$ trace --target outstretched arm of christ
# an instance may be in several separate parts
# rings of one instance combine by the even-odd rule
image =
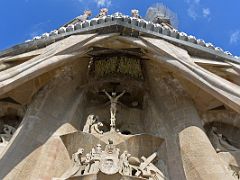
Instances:
[[[125,94],[126,90],[124,90],[121,94],[116,97],[117,100]]]
[[[104,89],[103,91],[108,97],[110,100],[112,98],[108,92]]]

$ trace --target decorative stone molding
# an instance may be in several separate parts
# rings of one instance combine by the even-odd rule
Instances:
[[[29,42],[43,39],[47,39],[49,37],[60,35],[71,32],[72,33],[76,32],[77,34],[77,30],[83,29],[91,26],[95,26],[96,28],[101,25],[103,25],[109,22],[119,21],[125,23],[130,24],[134,27],[138,27],[157,33],[177,39],[184,41],[185,41],[198,45],[230,56],[233,57],[233,56],[230,52],[226,51],[224,51],[220,48],[216,47],[211,43],[205,43],[205,41],[201,39],[197,39],[197,38],[191,35],[187,35],[187,34],[183,32],[179,32],[178,30],[173,28],[166,25],[161,26],[163,25],[157,23],[149,22],[141,18],[136,10],[133,10],[132,15],[134,17],[130,17],[126,15],[124,15],[120,13],[116,13],[112,15],[107,15],[108,10],[104,8],[97,17],[90,20],[85,19],[69,26],[67,28],[63,26],[57,30],[54,30],[50,32],[48,37],[48,33],[44,33],[43,35],[34,37],[33,40],[28,40],[24,42]],[[235,57],[235,59],[239,59],[239,57]]]

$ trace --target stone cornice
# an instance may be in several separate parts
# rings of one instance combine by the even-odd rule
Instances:
[[[226,51],[224,52],[221,48],[217,47],[210,43],[205,43],[204,40],[198,39],[192,35],[188,35],[173,28],[166,25],[156,24],[149,22],[145,20],[131,17],[123,15],[120,13],[116,13],[113,15],[107,16],[100,18],[94,18],[83,22],[79,22],[73,25],[71,24],[66,27],[62,27],[49,33],[45,33],[40,36],[35,37],[31,40],[26,41],[26,42],[12,47],[4,51],[0,52],[0,57],[11,56],[17,55],[22,53],[27,52],[44,47],[57,41],[65,38],[74,34],[93,33],[105,33],[120,32],[126,29],[130,29],[135,32],[157,37],[164,39],[172,43],[183,46],[187,48],[192,49],[201,53],[206,53],[211,56],[222,61],[230,61],[236,63],[240,63],[239,57],[234,56],[230,53]]]

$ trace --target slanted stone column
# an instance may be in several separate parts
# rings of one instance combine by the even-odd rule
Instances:
[[[0,179],[50,179],[53,177],[60,177],[67,169],[72,164],[68,153],[59,136],[69,133],[74,132],[79,128],[81,119],[82,119],[84,110],[84,105],[83,107],[85,93],[79,87],[84,79],[80,72],[75,69],[79,67],[87,69],[87,62],[85,67],[83,61],[80,67],[78,63],[73,65],[74,68],[69,70],[65,68],[60,72],[59,76],[52,80],[43,90],[39,92],[32,104],[29,107],[23,121],[11,141],[5,152],[4,152],[0,161]]]
[[[203,129],[200,119],[194,106],[192,102],[186,98],[178,97],[180,98],[175,99],[175,108],[174,109],[169,105],[168,118],[170,119],[165,119],[164,123],[167,131],[166,138],[167,153],[168,163],[168,168],[170,179],[176,180],[174,179],[183,180],[181,179],[194,180],[198,179],[207,180],[211,180],[215,179],[220,180],[233,179],[230,173],[225,169],[224,165],[219,158],[216,153]],[[170,99],[171,97],[165,98],[165,100]]]
[[[155,122],[152,132],[162,135],[160,136],[166,140],[167,162],[169,178],[173,180],[201,180],[227,180],[225,179],[231,180],[233,178],[219,158],[203,129],[203,124],[191,99],[181,86],[178,81],[170,76],[165,77],[160,77],[150,81],[151,87],[151,93],[149,96],[154,103],[154,108],[158,115],[158,116],[153,117]],[[154,73],[153,68],[149,67],[153,72],[149,72],[150,77],[154,76],[150,73]]]

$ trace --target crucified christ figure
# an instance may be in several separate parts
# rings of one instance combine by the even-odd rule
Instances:
[[[110,100],[111,105],[110,109],[111,117],[110,121],[111,119],[111,125],[110,123],[111,129],[114,129],[115,127],[116,118],[117,108],[118,99],[124,95],[126,91],[124,90],[120,95],[119,93],[118,97],[116,92],[112,92],[112,95],[111,95],[107,92],[104,90],[103,90]]]

